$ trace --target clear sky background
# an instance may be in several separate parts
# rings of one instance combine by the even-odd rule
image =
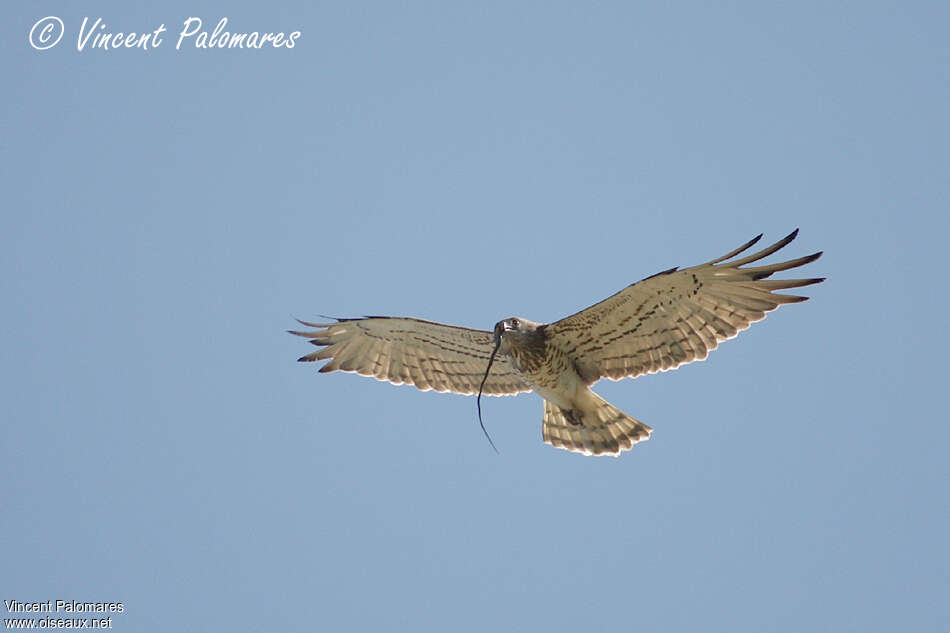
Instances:
[[[947,215],[950,199],[950,10],[945,2],[748,3],[306,3],[251,7],[195,0],[132,8],[129,3],[10,3],[2,27],[0,309],[0,599],[122,601],[118,631],[400,631],[877,632],[941,630],[950,620],[947,371]],[[500,455],[481,436],[473,398],[420,392],[294,362],[312,347],[285,332],[297,317],[401,314],[486,329],[505,316],[554,321],[659,270],[704,262],[764,231],[770,243],[798,226],[802,234],[784,253],[790,257],[826,251],[803,275],[828,277],[806,303],[783,308],[700,362],[672,372],[594,387],[614,404],[656,428],[653,438],[618,459],[580,457],[541,443],[541,401],[536,395],[487,399],[483,411]],[[291,50],[174,50],[178,32],[190,15],[235,31],[302,31]],[[157,50],[76,51],[82,17],[101,17],[112,31],[168,30]],[[28,44],[30,27],[47,14],[62,17],[66,33],[59,45],[41,53]]]

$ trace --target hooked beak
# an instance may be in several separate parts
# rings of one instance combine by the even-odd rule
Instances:
[[[504,333],[505,329],[503,321],[496,324],[494,331],[494,343],[496,347],[500,344],[501,335]]]

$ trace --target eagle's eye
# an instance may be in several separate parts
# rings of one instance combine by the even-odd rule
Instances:
[[[510,323],[513,328],[518,328],[520,324],[519,320],[515,318],[511,319]]]

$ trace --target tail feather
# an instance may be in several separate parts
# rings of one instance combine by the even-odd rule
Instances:
[[[626,414],[591,392],[596,400],[594,406],[587,410],[565,410],[545,400],[544,405],[543,430],[543,441],[556,447],[589,455],[608,455],[617,456],[622,451],[631,449],[634,444],[648,439],[653,429]]]

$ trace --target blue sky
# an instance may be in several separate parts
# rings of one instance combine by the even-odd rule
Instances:
[[[141,9],[124,3],[48,3],[8,6],[1,42],[5,96],[0,107],[3,207],[0,223],[0,360],[1,599],[123,602],[114,630],[341,631],[933,631],[950,619],[945,383],[948,174],[948,9],[944,3],[407,3],[307,3],[235,8],[226,3],[172,2]],[[594,387],[609,401],[655,428],[653,438],[618,459],[586,458],[553,449],[540,441],[541,400],[533,395],[484,401],[485,422],[501,452],[496,456],[480,433],[472,398],[420,392],[294,362],[311,347],[284,332],[296,317],[402,314],[485,329],[513,314],[544,322],[565,316],[657,271],[708,261],[763,231],[772,242],[799,226],[789,257],[825,250],[806,275],[829,277],[804,304],[784,307],[702,361],[668,373]],[[237,50],[175,49],[176,34],[191,15],[241,31],[301,31],[294,49]],[[149,50],[76,50],[76,35],[85,15],[116,31],[169,31],[162,46]],[[63,19],[64,40],[46,52],[30,48],[29,29],[48,14]]]

